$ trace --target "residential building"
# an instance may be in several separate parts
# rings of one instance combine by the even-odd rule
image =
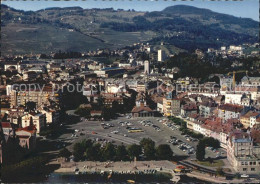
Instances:
[[[58,111],[50,109],[47,109],[39,111],[43,114],[45,114],[46,118],[46,124],[57,123],[59,122],[60,114]]]
[[[213,111],[217,108],[217,104],[213,101],[205,101],[207,102],[203,102],[199,104],[199,114],[204,117],[208,117],[212,115],[213,115]]]
[[[41,129],[45,126],[46,122],[46,118],[45,114],[37,113],[29,113],[22,117],[22,127],[33,126],[34,124],[37,130],[37,133],[40,133]]]
[[[144,82],[138,82],[137,84],[136,91],[139,92],[146,92],[146,86]]]
[[[11,106],[16,107],[21,105],[25,105],[26,103],[30,101],[35,102],[37,107],[44,105],[49,105],[50,103],[50,101],[59,102],[59,92],[55,92],[55,89],[50,85],[39,86],[38,84],[28,84],[26,87],[22,85],[19,86],[15,85],[12,86],[12,90],[10,92],[10,98],[11,98],[10,102]],[[25,87],[24,88],[24,89],[21,88]]]
[[[251,128],[256,124],[256,120],[259,116],[260,118],[260,114],[259,112],[249,111],[248,112],[240,117],[240,120],[244,127],[245,128]]]
[[[27,126],[23,128],[18,128],[15,133],[19,140],[19,142],[20,146],[26,148],[30,150],[34,149],[36,146],[36,134],[37,130],[35,126],[36,125],[31,125],[33,126]]]
[[[125,69],[117,67],[112,67],[108,68],[103,68],[99,70],[95,70],[94,73],[96,73],[98,77],[102,77],[106,78],[104,77],[109,77],[121,74],[124,74],[125,70]]]
[[[227,147],[227,158],[230,163],[234,169],[238,172],[242,174],[258,174],[260,169],[260,148],[258,145],[254,145],[253,139],[251,137],[248,133],[238,131],[230,135]]]
[[[218,107],[218,117],[219,117],[226,121],[226,120],[234,118],[238,118],[239,120],[241,113],[242,115],[245,111],[244,107],[240,105],[228,104],[223,104]]]
[[[181,113],[180,113],[182,117],[187,117],[191,114],[195,114],[194,113],[196,114],[198,112],[198,108],[196,104],[194,103],[187,103],[189,104],[182,105],[181,108]]]
[[[260,77],[252,77],[244,76],[241,80],[241,84],[244,86],[260,86]]]
[[[176,98],[178,97],[173,96],[173,94],[174,93],[170,92],[164,97],[163,98],[163,112],[165,116],[175,116],[179,115],[181,110],[180,99]]]

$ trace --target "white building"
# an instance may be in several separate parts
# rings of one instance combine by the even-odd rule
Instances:
[[[159,51],[158,49],[158,62],[163,62],[165,59],[165,52],[164,51],[160,49]]]
[[[225,51],[226,50],[226,46],[222,46],[221,49],[221,51]]]
[[[35,124],[37,131],[37,133],[40,133],[42,127],[43,128],[45,126],[46,118],[45,114],[38,113],[38,114],[33,113],[29,113],[22,117],[22,126],[23,128],[29,126],[30,126],[31,121],[31,119],[34,126]]]
[[[234,104],[241,104],[241,99],[242,101],[243,94],[238,94],[234,93],[236,94],[232,93],[229,93],[225,94],[225,103]]]
[[[46,118],[46,124],[56,123],[59,122],[59,112],[58,112],[54,110],[42,110],[41,113],[44,114],[45,114]]]
[[[145,60],[144,65],[144,74],[149,75],[150,73],[150,64],[148,60]]]

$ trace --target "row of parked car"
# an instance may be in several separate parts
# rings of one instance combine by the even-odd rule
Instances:
[[[145,126],[149,126],[153,128],[157,131],[161,131],[161,128],[159,126],[155,125],[149,120],[141,120],[143,121],[138,121],[141,125]]]
[[[182,140],[175,138],[177,137],[171,136],[170,135],[170,140],[167,140],[167,142],[172,144],[173,145],[178,145],[178,148],[182,150],[183,152],[187,152],[189,154],[193,154],[195,153],[195,149],[190,145],[189,144],[182,141]]]
[[[107,129],[111,127],[114,127],[114,124],[108,123],[101,123],[101,127],[104,129]]]
[[[176,125],[172,122],[167,121],[169,120],[160,120],[159,123],[161,121],[164,125],[168,127],[172,130],[173,130],[173,131],[178,129],[181,127],[178,125]]]
[[[124,121],[126,122],[121,121],[117,123],[122,126],[131,126],[134,125],[130,122]]]

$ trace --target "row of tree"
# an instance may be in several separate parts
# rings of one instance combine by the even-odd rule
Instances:
[[[129,161],[134,159],[134,158],[146,160],[172,160],[173,153],[169,145],[165,144],[162,144],[156,147],[155,146],[155,142],[149,138],[145,138],[141,140],[139,145],[135,144],[130,145],[126,147],[125,145],[115,145],[111,143],[108,143],[102,147],[100,143],[95,143],[90,139],[79,142],[74,145],[72,153],[65,148],[60,151],[60,156],[67,158],[73,153],[74,159],[76,161],[88,160],[93,161]]]

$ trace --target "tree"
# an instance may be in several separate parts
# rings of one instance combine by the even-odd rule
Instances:
[[[196,155],[197,160],[202,161],[204,159],[205,155],[205,144],[201,141],[200,140],[197,146]]]
[[[83,155],[85,150],[84,149],[80,143],[76,143],[73,147],[73,153],[75,161],[79,161],[83,159]]]
[[[83,160],[85,158],[86,154],[86,152],[85,154],[87,148],[91,148],[93,144],[92,140],[90,139],[86,140],[84,140],[75,144],[73,147],[73,153],[75,161]]]
[[[111,143],[107,143],[103,151],[103,156],[104,160],[114,160],[114,157],[116,152],[115,150],[115,146]]]
[[[66,148],[64,148],[60,150],[59,153],[60,156],[66,158],[67,159],[71,156],[71,152]]]
[[[152,160],[156,159],[156,152],[155,147],[150,144],[148,144],[144,146],[144,154],[147,160]]]
[[[159,145],[156,149],[156,154],[158,159],[163,160],[171,160],[173,155],[173,151],[172,150],[168,144],[163,144]]]
[[[149,138],[143,138],[140,142],[140,144],[144,150],[144,154],[147,160],[152,160],[156,158],[155,152],[156,154],[155,146],[155,142],[153,141]]]
[[[205,145],[206,146],[210,146],[214,148],[215,148],[215,149],[220,147],[220,142],[218,140],[211,137],[206,137],[202,139],[202,141]]]
[[[107,121],[114,117],[115,113],[114,115],[115,112],[111,110],[113,109],[104,107],[102,110],[102,117],[105,118],[103,119]]]
[[[100,160],[101,154],[101,144],[99,143],[95,143],[97,144],[94,144],[92,148],[93,152],[93,158],[95,161]]]
[[[143,148],[146,144],[147,145],[155,146],[155,143],[152,139],[148,138],[144,138],[140,141],[140,144]]]
[[[116,154],[116,159],[119,160],[124,160],[122,161],[126,160],[127,152],[126,147],[123,145],[119,145],[118,147],[117,145]]]
[[[36,103],[31,101],[28,101],[26,104],[26,108],[30,113],[30,111],[34,111],[36,108]]]
[[[142,150],[141,146],[136,144],[133,144],[129,146],[127,150],[128,154],[130,158],[130,159],[134,159],[134,157],[139,158],[139,156],[142,152]]]
[[[80,115],[78,116],[89,118],[90,116],[90,109],[86,108],[78,108],[75,112],[75,114]]]
[[[100,159],[101,146],[98,142],[97,144],[92,145],[86,148],[86,150],[84,154],[85,158],[88,160],[93,161],[93,160],[95,161]]]

